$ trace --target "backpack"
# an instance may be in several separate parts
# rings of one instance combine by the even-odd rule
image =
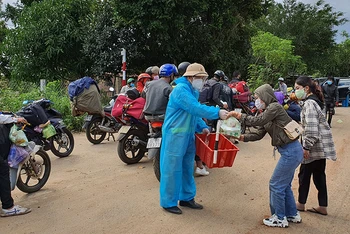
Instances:
[[[218,82],[210,79],[205,82],[201,91],[200,90],[199,98],[199,102],[202,103],[207,103],[211,101],[212,101],[213,93],[213,89],[215,85],[222,85]]]

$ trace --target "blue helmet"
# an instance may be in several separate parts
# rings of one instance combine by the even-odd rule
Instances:
[[[173,64],[165,64],[161,66],[159,72],[159,76],[162,77],[170,77],[172,74],[176,76],[177,74],[178,76],[178,71],[176,66]]]

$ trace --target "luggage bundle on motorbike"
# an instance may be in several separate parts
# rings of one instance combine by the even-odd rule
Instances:
[[[24,107],[19,111],[16,114],[26,119],[28,123],[30,123],[33,127],[38,126],[42,124],[46,124],[48,122],[48,118],[46,114],[44,109],[37,103],[32,103]]]
[[[133,164],[139,162],[143,157],[147,151],[146,147],[149,133],[148,124],[144,117],[143,110],[145,103],[145,99],[141,97],[134,100],[130,98],[126,95],[119,95],[115,102],[114,106],[112,110],[112,116],[122,121],[123,125],[120,129],[119,132],[117,148],[119,158],[125,163],[129,164]]]
[[[68,87],[68,92],[70,97],[72,109],[72,116],[78,116],[83,114],[86,112],[91,115],[95,114],[99,114],[104,116],[104,112],[101,103],[100,91],[97,85],[96,81],[89,77],[84,77],[82,78],[70,83]]]
[[[116,118],[120,117],[124,114],[131,116],[137,119],[141,119],[144,117],[143,113],[143,109],[145,104],[145,100],[146,99],[142,98],[131,99],[125,95],[119,95],[115,102],[115,103],[112,110],[112,116]]]
[[[74,147],[74,139],[72,134],[66,127],[64,123],[62,118],[62,114],[56,110],[52,108],[53,103],[49,100],[44,98],[39,100],[33,101],[24,101],[25,104],[29,103],[16,113],[19,116],[24,117],[28,121],[29,125],[25,125],[23,129],[26,135],[30,141],[34,141],[37,145],[41,145],[45,151],[50,150],[58,157],[65,157],[69,156],[72,152]]]

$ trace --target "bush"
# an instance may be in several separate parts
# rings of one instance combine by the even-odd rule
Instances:
[[[76,117],[71,116],[71,110],[69,97],[67,91],[67,86],[60,81],[54,81],[48,83],[44,92],[40,92],[39,85],[34,83],[22,82],[18,83],[14,83],[2,81],[0,84],[0,105],[3,111],[11,111],[15,113],[23,107],[23,101],[28,100],[37,100],[42,98],[46,98],[50,100],[54,103],[53,108],[57,110],[62,114],[64,122],[67,126],[68,129],[75,131],[81,131],[83,123],[84,116]]]

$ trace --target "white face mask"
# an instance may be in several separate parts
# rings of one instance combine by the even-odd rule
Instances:
[[[197,90],[198,91],[200,91],[203,87],[204,84],[203,79],[193,79],[192,84],[193,88]]]
[[[266,108],[265,102],[264,104],[259,98],[255,100],[255,105],[258,110],[261,110]]]
[[[156,76],[155,75],[153,79],[155,80],[158,80],[159,78],[159,76],[157,75]]]

